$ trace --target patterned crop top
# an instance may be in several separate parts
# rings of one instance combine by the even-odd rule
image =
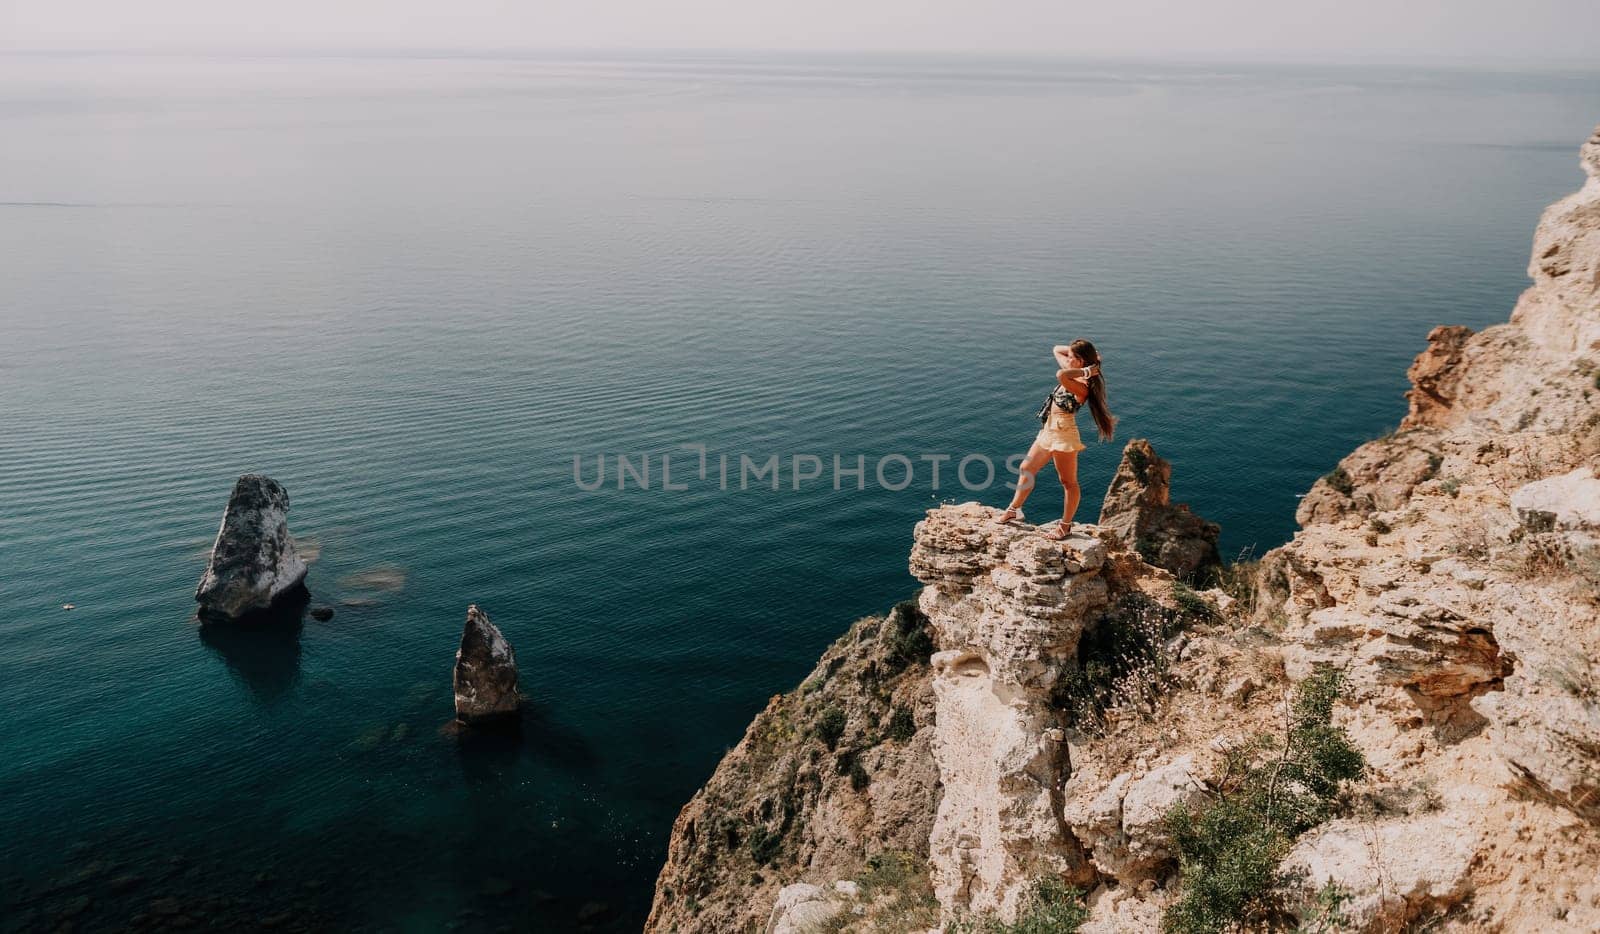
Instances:
[[[1047,424],[1050,416],[1057,407],[1069,414],[1075,414],[1083,404],[1075,395],[1064,387],[1058,385],[1047,397],[1037,413],[1038,420]]]
[[[1058,385],[1052,392],[1050,398],[1053,403],[1068,413],[1076,413],[1083,404],[1076,395],[1064,387]]]

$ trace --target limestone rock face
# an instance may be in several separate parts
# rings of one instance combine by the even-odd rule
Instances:
[[[1135,865],[1155,866],[1174,858],[1170,850],[1171,839],[1165,826],[1166,815],[1179,804],[1198,806],[1208,797],[1192,755],[1183,755],[1164,765],[1158,766],[1142,777],[1132,782],[1122,802],[1122,830],[1129,843],[1129,856]]]
[[[1125,446],[1122,459],[1105,496],[1098,524],[1124,548],[1137,552],[1153,565],[1164,568],[1180,578],[1192,579],[1220,566],[1217,542],[1221,527],[1197,516],[1184,504],[1172,504],[1170,500],[1171,464],[1157,455],[1147,440],[1134,438]]]
[[[1161,930],[1162,912],[1158,899],[1142,899],[1136,891],[1118,886],[1100,886],[1091,893],[1087,901],[1091,915],[1078,930],[1080,934],[1131,934],[1135,932],[1157,932]]]
[[[195,594],[202,622],[236,620],[268,610],[277,604],[303,596],[307,564],[298,555],[287,527],[289,496],[282,485],[267,477],[253,474],[241,476],[234,486],[206,568]]]
[[[915,529],[910,571],[925,584],[918,603],[930,620],[940,651],[932,657],[936,705],[933,750],[944,792],[929,838],[929,866],[935,892],[947,916],[973,912],[1013,916],[1030,880],[1043,872],[1081,879],[1090,876],[1081,847],[1062,824],[1060,787],[1066,776],[1067,752],[1061,715],[1050,703],[1051,690],[1068,667],[1076,664],[1075,649],[1086,622],[1108,602],[1108,587],[1099,574],[1108,550],[1096,536],[1079,532],[1062,543],[1045,539],[1033,526],[997,524],[999,511],[973,503],[932,509]]]
[[[1346,930],[1382,932],[1398,930],[1422,914],[1442,911],[1463,900],[1471,891],[1469,872],[1480,844],[1479,832],[1467,822],[1448,816],[1422,816],[1374,824],[1355,820],[1336,820],[1309,833],[1298,841],[1281,867],[1288,877],[1299,879],[1302,897],[1308,904],[1322,886],[1333,883],[1352,896],[1342,907]]]
[[[1172,861],[1171,838],[1165,827],[1165,815],[1179,804],[1198,806],[1207,799],[1207,791],[1199,778],[1194,756],[1185,754],[1136,778],[1131,772],[1120,773],[1096,793],[1094,775],[1074,776],[1067,788],[1068,801],[1064,811],[1065,820],[1079,840],[1089,847],[1096,868],[1127,886],[1152,877]]]
[[[836,891],[807,883],[797,883],[785,887],[779,891],[771,916],[765,928],[765,934],[809,934],[831,920],[845,908]]]
[[[1512,323],[1521,327],[1535,344],[1553,353],[1569,356],[1593,351],[1600,338],[1600,315],[1595,312],[1600,303],[1600,129],[1583,146],[1580,161],[1588,180],[1582,189],[1546,209],[1538,225],[1529,270],[1535,286],[1525,292],[1512,316]]]
[[[1591,465],[1586,465],[1561,475],[1529,483],[1515,490],[1510,497],[1510,504],[1519,522],[1531,528],[1558,529],[1577,531],[1600,531],[1600,479]]]
[[[1436,326],[1427,336],[1428,346],[1415,360],[1407,372],[1413,386],[1407,393],[1409,412],[1401,424],[1402,428],[1436,426],[1444,421],[1456,395],[1456,384],[1461,372],[1458,365],[1463,347],[1472,334],[1471,329],[1458,325]]]
[[[1292,541],[1264,556],[1256,603],[1257,618],[1282,624],[1285,669],[1295,679],[1322,662],[1345,668],[1353,701],[1405,728],[1426,723],[1443,746],[1481,744],[1503,767],[1502,782],[1600,824],[1600,668],[1600,533],[1600,394],[1600,139],[1599,133],[1583,147],[1584,188],[1547,209],[1538,225],[1529,272],[1533,279],[1508,322],[1473,333],[1462,327],[1435,328],[1411,370],[1410,410],[1398,433],[1362,445],[1312,488],[1296,514],[1303,527]]]
[[[453,673],[456,717],[460,721],[470,723],[515,716],[521,701],[518,686],[518,671],[513,649],[502,633],[476,605],[470,605],[468,610]]]
[[[1366,516],[1374,511],[1397,509],[1406,504],[1419,484],[1438,476],[1443,458],[1438,433],[1428,430],[1403,432],[1383,441],[1365,445],[1345,457],[1334,471],[1317,481],[1302,499],[1296,511],[1296,520],[1302,526],[1335,521],[1351,516]]]

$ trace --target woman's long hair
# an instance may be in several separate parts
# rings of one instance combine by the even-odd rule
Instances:
[[[1101,441],[1108,441],[1112,439],[1117,419],[1111,414],[1106,401],[1104,376],[1098,372],[1087,380],[1088,392],[1087,401]],[[1080,339],[1071,342],[1070,349],[1086,365],[1099,366],[1101,362],[1100,355],[1092,343],[1086,340]]]

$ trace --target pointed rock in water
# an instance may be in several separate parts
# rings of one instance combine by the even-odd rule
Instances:
[[[235,620],[270,609],[276,604],[305,596],[304,581],[308,568],[298,554],[285,522],[290,502],[284,486],[267,477],[255,474],[240,476],[232,492],[208,564],[195,594],[203,621]]]
[[[468,609],[460,646],[457,653],[453,679],[457,720],[470,723],[513,716],[518,710],[520,697],[517,686],[518,673],[513,649],[500,631],[476,605],[471,605]]]

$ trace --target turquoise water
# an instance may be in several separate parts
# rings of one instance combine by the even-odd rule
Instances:
[[[1048,345],[1085,335],[1099,344],[1122,437],[1147,436],[1175,465],[1176,495],[1224,526],[1224,552],[1269,548],[1292,534],[1295,497],[1353,446],[1392,428],[1403,413],[1404,370],[1433,324],[1503,321],[1522,286],[1532,228],[1542,206],[1577,186],[1576,148],[1600,116],[1600,76],[869,58],[328,58],[232,59],[0,56],[0,708],[0,919],[23,930],[67,916],[89,929],[149,918],[261,919],[289,912],[310,926],[570,930],[587,902],[605,902],[604,929],[638,929],[674,815],[770,694],[790,688],[843,626],[912,592],[904,566],[912,522],[937,501],[1007,498],[950,484],[955,459],[1025,450],[1051,372]],[[191,596],[233,478],[265,471],[291,490],[293,531],[320,551],[307,583],[338,615],[289,632],[199,631]],[[521,744],[446,739],[451,659],[468,602],[484,606],[516,646],[531,703]],[[688,489],[579,489],[572,456],[664,454]],[[784,487],[718,488],[716,456],[782,457]],[[1084,519],[1092,519],[1118,454],[1110,444],[1083,454]],[[880,488],[871,465],[894,452],[919,464],[908,488]],[[868,458],[867,490],[832,489],[832,455]],[[793,455],[817,454],[829,468],[795,492],[787,466]],[[950,454],[942,489],[932,490],[921,454]],[[701,482],[683,445],[705,444],[713,469]],[[1048,485],[1029,509],[1045,517],[1058,500]]]

